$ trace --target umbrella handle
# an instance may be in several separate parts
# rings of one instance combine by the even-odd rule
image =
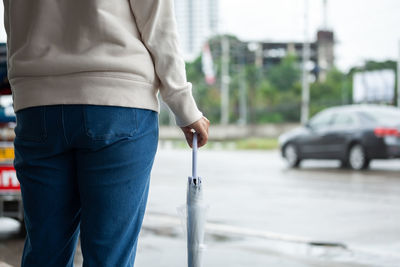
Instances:
[[[196,131],[193,136],[192,151],[192,178],[197,178],[197,149],[198,151],[197,141],[198,137]]]

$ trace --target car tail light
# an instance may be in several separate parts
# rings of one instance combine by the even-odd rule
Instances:
[[[382,137],[391,136],[400,137],[400,131],[398,129],[394,128],[379,127],[374,129],[374,134],[378,137]]]

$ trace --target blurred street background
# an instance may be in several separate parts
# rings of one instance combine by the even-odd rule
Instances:
[[[175,0],[175,11],[182,53],[186,63],[187,78],[193,85],[193,94],[200,109],[211,122],[210,141],[199,153],[199,175],[203,178],[205,199],[208,204],[204,266],[257,267],[271,266],[288,267],[400,267],[400,51],[400,2],[396,0],[279,0]],[[152,175],[149,199],[138,247],[135,267],[187,267],[185,236],[179,209],[186,202],[186,181],[191,172],[191,153],[169,109],[163,103],[160,115],[160,143]],[[12,144],[15,121],[7,76],[5,30],[0,27],[0,178],[5,180],[2,166],[12,166],[13,149]],[[24,243],[19,216],[0,217],[0,266],[19,266]],[[79,246],[75,257],[76,266],[82,266],[82,255]],[[0,201],[4,194],[0,180]]]

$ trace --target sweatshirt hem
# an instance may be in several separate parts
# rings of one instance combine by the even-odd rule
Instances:
[[[13,96],[13,106],[15,112],[22,109],[35,106],[63,104],[85,104],[102,105],[119,106],[148,109],[159,112],[159,102],[157,97],[158,89],[153,84],[142,81],[136,80],[127,76],[119,76],[114,75],[93,73],[88,75],[81,74],[77,75],[47,76],[38,77],[15,79],[10,80]]]

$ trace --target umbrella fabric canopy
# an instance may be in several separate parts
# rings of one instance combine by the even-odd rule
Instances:
[[[201,178],[197,176],[197,135],[195,132],[193,140],[193,154],[192,173],[192,177],[188,177],[187,198],[187,204],[186,208],[187,214],[187,240],[188,262],[188,267],[202,267],[202,253],[204,249],[204,237],[205,219],[205,215],[207,208],[203,201],[203,191],[202,182]]]

